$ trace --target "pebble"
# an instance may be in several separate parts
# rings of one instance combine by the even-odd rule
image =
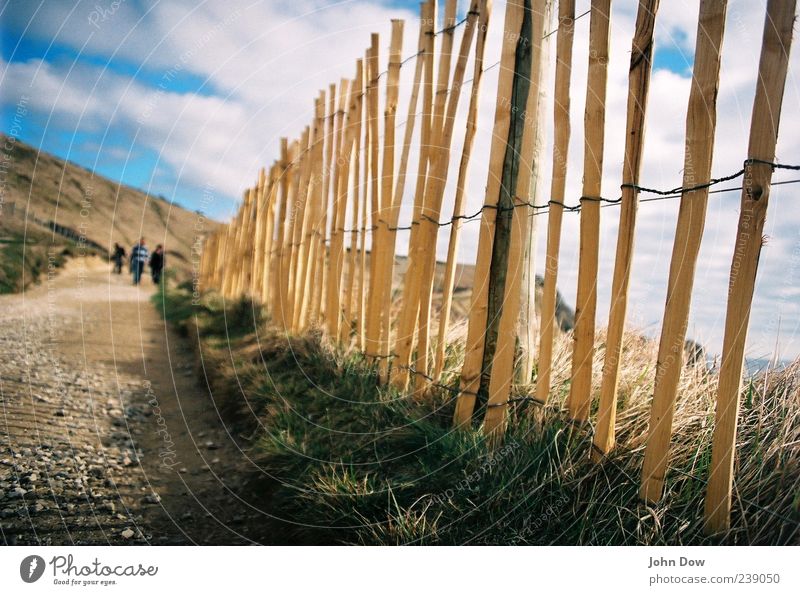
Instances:
[[[157,494],[153,493],[155,494],[149,494],[142,498],[142,502],[149,504],[157,504],[161,502],[161,497]]]
[[[135,534],[133,530],[129,528],[127,529],[126,529],[121,532],[121,536],[125,539],[131,539]]]
[[[116,510],[116,507],[114,503],[109,501],[106,501],[101,504],[100,508],[113,514]]]
[[[43,505],[41,501],[36,501],[33,505],[28,507],[28,510],[29,514],[37,514],[45,510],[45,506]]]
[[[6,497],[9,499],[14,499],[21,498],[29,492],[25,489],[20,487],[15,487],[7,492]]]

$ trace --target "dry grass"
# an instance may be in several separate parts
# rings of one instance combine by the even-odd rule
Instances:
[[[210,310],[200,317],[201,334],[206,335],[203,357],[231,362],[221,373],[216,395],[254,436],[254,452],[265,470],[281,479],[283,486],[273,501],[319,542],[378,544],[551,544],[568,545],[799,544],[800,535],[800,362],[750,379],[744,384],[737,447],[732,529],[725,535],[708,538],[702,532],[703,498],[708,471],[717,377],[703,366],[689,366],[684,370],[676,409],[669,471],[663,500],[653,507],[638,501],[639,474],[648,421],[657,345],[633,333],[626,337],[620,376],[617,450],[599,466],[590,460],[591,429],[577,429],[567,421],[563,403],[569,387],[571,336],[560,336],[555,350],[552,395],[542,414],[535,417],[531,404],[521,403],[512,409],[504,448],[494,454],[487,450],[480,431],[478,410],[473,431],[453,432],[450,426],[454,402],[452,390],[437,388],[422,402],[377,386],[375,375],[358,353],[332,351],[317,334],[290,338],[255,323],[247,333],[249,304],[239,305],[226,312]],[[457,341],[450,349],[445,383],[455,383],[464,351]],[[604,337],[598,336],[595,385],[599,386]],[[234,374],[237,390],[226,390]],[[518,388],[523,394],[534,386]]]

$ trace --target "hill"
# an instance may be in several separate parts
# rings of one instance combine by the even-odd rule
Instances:
[[[128,250],[140,236],[144,235],[149,245],[163,244],[168,256],[168,264],[186,275],[191,268],[192,243],[214,230],[218,224],[204,220],[204,229],[197,231],[198,214],[136,189],[105,178],[73,163],[63,160],[17,140],[13,144],[3,191],[2,232],[6,245],[19,243],[19,229],[27,230],[28,241],[35,240],[43,229],[56,226],[66,245],[77,239],[96,250],[107,251],[118,241]],[[5,266],[12,256],[5,248],[0,248]],[[6,135],[0,134],[0,141],[5,145],[10,139]],[[9,280],[5,286],[14,286]]]

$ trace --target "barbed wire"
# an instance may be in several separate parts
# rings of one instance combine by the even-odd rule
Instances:
[[[602,207],[619,206],[622,201],[622,197],[614,199],[599,197],[581,196],[577,205],[570,205],[558,200],[550,200],[543,204],[536,204],[516,197],[513,206],[504,206],[496,204],[485,204],[471,215],[455,215],[444,222],[424,213],[419,218],[440,227],[447,227],[458,221],[468,222],[480,218],[487,209],[496,210],[500,213],[513,211],[518,208],[531,208],[534,212],[529,216],[537,216],[549,213],[553,206],[560,207],[564,212],[579,213],[584,202],[599,202]],[[681,198],[685,194],[712,187],[723,182],[738,178],[744,174],[747,166],[755,164],[769,165],[775,169],[800,170],[800,165],[791,165],[755,159],[748,159],[744,161],[745,167],[732,174],[712,179],[706,183],[684,187],[679,187],[663,190],[630,184],[622,184],[621,188],[632,188],[639,193],[652,194],[656,196],[648,198],[639,198],[638,203],[644,203]],[[419,225],[421,221],[414,221],[402,226],[388,226],[385,220],[378,218],[377,222],[387,226],[388,231],[410,231],[414,225]],[[380,226],[376,224],[366,228],[343,228],[335,231],[342,233],[365,232],[373,232]],[[711,191],[707,194],[717,194],[743,190],[743,185]],[[800,183],[800,179],[771,182],[772,186]]]

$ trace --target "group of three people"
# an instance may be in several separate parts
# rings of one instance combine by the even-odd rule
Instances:
[[[149,254],[144,238],[140,238],[140,240],[132,247],[129,264],[133,279],[134,286],[139,284],[146,264],[150,266],[152,280],[157,285],[160,281],[165,262],[163,246],[159,244],[151,255]],[[124,260],[126,255],[125,250],[120,244],[116,243],[112,257],[115,266],[114,269],[117,274],[121,274]]]

